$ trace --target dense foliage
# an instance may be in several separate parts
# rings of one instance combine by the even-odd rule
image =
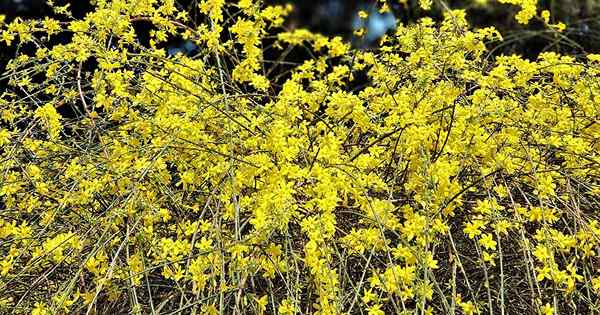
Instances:
[[[263,6],[254,1],[203,0],[192,12],[178,9],[173,0],[96,0],[96,9],[81,20],[69,17],[68,7],[54,6],[63,19],[17,20],[1,25],[0,40],[19,49],[2,79],[9,83],[0,100],[0,305],[2,312],[41,314],[70,313],[322,314],[393,313],[441,314],[592,313],[600,309],[599,235],[600,155],[600,54],[577,58],[546,51],[533,61],[513,55],[490,58],[486,44],[503,40],[495,28],[471,29],[461,10],[447,10],[442,21],[425,18],[413,25],[401,25],[374,50],[354,50],[338,37],[330,38],[301,29],[285,30],[282,26],[290,6]],[[548,11],[538,11],[534,0],[499,0],[519,6],[518,22],[539,18],[558,39],[565,25],[551,22]],[[196,55],[168,55],[161,44],[174,37],[192,40],[199,47]],[[138,41],[139,29],[149,30],[149,42]],[[56,44],[53,37],[68,34],[67,40]],[[425,10],[432,1],[419,1]]]

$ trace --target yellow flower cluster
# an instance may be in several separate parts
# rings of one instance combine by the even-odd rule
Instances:
[[[516,14],[515,18],[519,23],[524,24],[528,24],[531,19],[536,15],[537,8],[537,4],[538,0],[498,0],[499,3],[503,3],[515,5],[520,7],[520,11]]]
[[[412,25],[401,25],[372,50],[356,50],[338,37],[331,38],[301,29],[286,31],[281,28],[291,7],[264,7],[257,1],[202,0],[190,12],[180,10],[173,0],[97,0],[94,11],[81,20],[71,18],[63,6],[67,22],[14,20],[0,28],[5,43],[37,46],[32,53],[18,55],[7,67],[7,90],[0,99],[0,312],[41,314],[74,313],[328,314],[585,313],[600,305],[600,271],[598,267],[600,172],[600,55],[578,58],[547,51],[533,61],[514,55],[489,58],[486,43],[502,39],[494,28],[471,29],[462,10],[447,11],[439,23],[427,17]],[[164,42],[177,35],[194,42],[200,51],[196,56],[168,55]],[[504,1],[523,7],[520,22],[529,20],[536,1]],[[146,43],[135,32],[138,22],[152,29]],[[46,39],[69,33],[68,40],[52,45]],[[432,1],[419,1],[426,8]]]
[[[562,32],[567,26],[561,22],[554,24],[549,24],[550,14],[549,10],[543,10],[538,16],[538,6],[539,0],[497,0],[497,3],[504,4],[509,4],[518,7],[519,11],[514,16],[515,19],[519,24],[526,25],[535,17],[539,18],[544,21],[547,26],[554,29],[559,32]],[[463,5],[462,1],[440,1],[440,2],[429,0],[419,0],[418,3],[419,8],[426,10],[431,10],[433,3],[439,4],[443,7],[447,8],[449,4],[457,3],[459,5]],[[489,6],[492,2],[485,0],[473,0],[474,3],[479,6]],[[400,3],[405,6],[407,5],[407,0],[400,0]],[[387,4],[387,0],[379,0],[386,4]]]

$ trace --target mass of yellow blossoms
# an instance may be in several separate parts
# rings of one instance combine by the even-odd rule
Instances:
[[[516,55],[490,57],[488,44],[503,40],[494,28],[471,29],[462,10],[446,10],[441,21],[425,18],[413,25],[400,25],[373,49],[356,50],[339,37],[328,37],[305,30],[283,28],[290,6],[265,6],[257,1],[200,0],[194,8],[181,8],[172,0],[97,0],[93,11],[80,20],[70,16],[69,7],[54,5],[55,13],[65,19],[1,21],[0,42],[18,48],[1,79],[8,84],[0,99],[0,313],[30,314],[546,314],[598,314],[600,304],[600,55],[568,56],[548,51],[531,61]],[[537,10],[535,0],[499,0],[520,7],[516,20],[524,24],[535,17],[548,22],[548,13]],[[194,55],[167,54],[166,43],[174,38],[192,41],[199,49]],[[433,1],[419,1],[427,9]],[[138,36],[146,30],[147,41]]]

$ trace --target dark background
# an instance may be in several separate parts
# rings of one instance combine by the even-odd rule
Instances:
[[[515,35],[511,41],[502,45],[495,53],[500,54],[518,53],[533,59],[539,53],[546,50],[552,50],[575,55],[600,52],[600,0],[539,0],[540,8],[550,9],[558,20],[566,23],[568,27],[564,34],[573,42],[563,41],[556,45],[554,36],[540,32],[543,28],[540,22],[533,22],[525,27],[517,24],[513,17],[518,10],[515,6],[497,4],[496,0],[487,0],[488,6],[477,5],[477,0],[446,0],[452,8],[466,8],[470,22],[475,26],[496,26],[505,37],[509,34]],[[288,2],[294,4],[295,10],[286,23],[288,28],[301,27],[329,35],[340,35],[360,46],[368,46],[387,30],[393,29],[395,23],[410,23],[425,15],[441,16],[440,9],[422,13],[417,4],[418,0],[408,0],[408,6],[401,5],[398,0],[389,0],[392,13],[385,15],[378,14],[373,0],[322,0],[318,1],[296,0],[267,0],[267,2],[280,4]],[[44,0],[0,0],[0,14],[6,14],[8,21],[18,16],[25,18],[37,18],[52,14]],[[371,14],[366,23],[367,32],[366,39],[357,44],[352,35],[353,29],[359,27],[360,21],[357,17],[358,10],[365,10]],[[56,0],[56,4],[70,3],[74,16],[80,18],[92,9],[91,1],[79,0],[62,1]],[[183,7],[195,6],[198,0],[179,0],[178,3]],[[9,53],[4,47],[0,47],[2,58],[6,58]],[[181,45],[177,49],[184,49],[184,43],[173,43],[170,45]]]

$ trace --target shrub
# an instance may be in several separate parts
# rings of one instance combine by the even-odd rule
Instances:
[[[470,29],[463,10],[447,11],[442,22],[426,18],[413,25],[401,26],[372,50],[354,50],[339,38],[329,38],[300,29],[288,31],[281,29],[289,6],[264,7],[252,1],[205,0],[189,12],[178,9],[172,0],[150,1],[97,0],[95,11],[80,20],[68,18],[67,7],[55,7],[65,20],[16,20],[4,26],[0,37],[20,50],[3,77],[9,84],[0,101],[0,147],[2,183],[0,190],[0,303],[5,311],[38,314],[61,313],[316,313],[320,314],[449,313],[590,313],[599,307],[598,236],[600,73],[600,56],[591,54],[581,59],[548,52],[531,61],[514,55],[487,59],[486,43],[502,39],[494,28]],[[163,43],[175,37],[193,41],[199,47],[196,55],[167,55]],[[149,42],[137,39],[140,31],[149,31]],[[67,37],[59,44],[50,41],[59,34]]]

